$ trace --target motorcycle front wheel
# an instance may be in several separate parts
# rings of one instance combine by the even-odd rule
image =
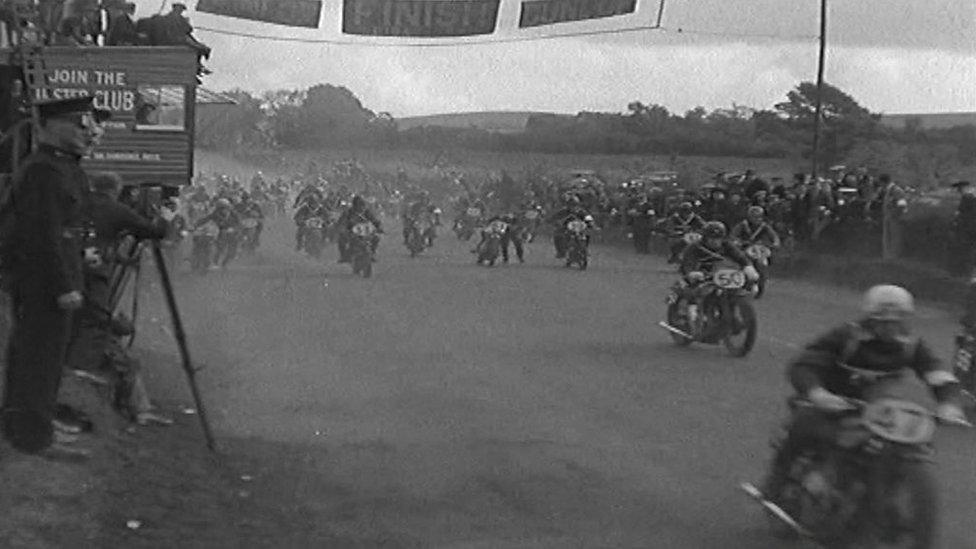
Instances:
[[[687,304],[685,300],[680,298],[673,303],[668,305],[667,312],[667,323],[671,326],[689,333],[691,328],[687,319]],[[668,331],[675,344],[682,347],[690,345],[693,341],[693,339],[685,337],[674,332]]]
[[[873,497],[882,499],[876,508],[882,509],[881,516],[875,516],[871,526],[871,541],[882,547],[894,547],[906,549],[930,549],[935,546],[935,539],[938,510],[937,484],[927,464],[920,462],[901,461],[892,474],[890,478],[879,487],[881,491]]]
[[[367,251],[362,251],[357,253],[353,259],[353,274],[361,274],[363,278],[370,278],[372,274],[372,261],[370,253]]]
[[[746,299],[739,296],[730,300],[729,307],[731,318],[723,319],[726,324],[727,334],[724,338],[724,344],[733,357],[744,357],[751,351],[755,343],[758,329],[755,311],[751,303]]]

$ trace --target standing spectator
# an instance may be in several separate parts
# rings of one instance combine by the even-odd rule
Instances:
[[[197,51],[200,74],[211,74],[209,70],[202,66],[201,58],[209,59],[211,52],[211,48],[200,42],[193,35],[193,27],[184,15],[187,6],[182,3],[173,3],[170,12],[160,18],[159,32],[157,42],[152,45],[187,45]]]
[[[960,201],[952,223],[952,238],[950,246],[949,263],[949,273],[958,276],[967,276],[972,272],[976,256],[976,195],[970,181],[958,181],[951,186],[960,193]]]
[[[724,190],[720,188],[713,188],[711,191],[711,196],[705,201],[700,210],[700,215],[707,221],[723,221],[728,215],[728,202],[726,199]]]
[[[745,188],[745,195],[748,199],[752,199],[756,193],[763,191],[767,193],[771,190],[769,183],[763,179],[756,176],[750,170],[747,177],[748,179]]]
[[[718,220],[723,222],[729,228],[733,227],[745,219],[749,205],[747,201],[743,200],[743,196],[739,192],[731,191],[724,218],[718,218]]]
[[[110,21],[106,37],[106,46],[129,46],[138,45],[144,42],[144,38],[138,33],[135,22],[132,18],[135,12],[136,5],[131,2],[127,2],[123,6],[115,7],[110,10]]]
[[[12,264],[7,266],[14,314],[14,327],[10,338],[1,424],[4,436],[15,449],[32,454],[40,453],[55,459],[87,458],[88,452],[70,446],[72,438],[54,430],[53,425],[64,360],[71,333],[73,314],[83,305],[82,238],[86,231],[83,205],[88,201],[88,181],[79,161],[90,149],[97,133],[91,96],[47,102],[37,106],[40,123],[38,134],[39,149],[27,157],[14,176],[11,200],[13,218],[7,256]]]
[[[893,181],[889,174],[882,174],[879,179],[881,187],[877,201],[881,204],[882,220],[882,260],[891,260],[899,257],[902,248],[903,236],[903,218],[907,211],[908,204],[905,191]]]

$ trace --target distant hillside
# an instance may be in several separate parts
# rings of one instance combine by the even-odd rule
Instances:
[[[517,133],[524,130],[530,116],[551,113],[516,111],[487,111],[483,112],[453,113],[424,116],[410,117],[396,119],[400,131],[423,126],[457,128],[475,128],[500,133]]]
[[[485,111],[481,112],[453,113],[401,118],[397,120],[398,127],[402,130],[425,126],[455,128],[468,128],[472,127],[498,133],[517,133],[524,130],[530,116],[539,115],[574,116],[552,113],[520,111]],[[902,128],[908,119],[919,118],[922,128],[933,128],[938,129],[961,125],[976,125],[976,112],[958,112],[954,113],[904,114],[882,114],[881,123],[892,128]]]
[[[954,113],[905,114],[884,114],[881,118],[881,123],[887,126],[895,128],[903,128],[908,120],[915,118],[919,119],[922,128],[939,129],[965,125],[976,125],[976,112],[958,112]]]

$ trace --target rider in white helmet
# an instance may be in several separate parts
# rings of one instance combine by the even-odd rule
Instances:
[[[929,386],[937,403],[937,416],[950,421],[966,420],[960,404],[962,396],[958,380],[936,357],[928,345],[920,338],[912,334],[909,322],[915,311],[913,297],[905,288],[892,285],[878,285],[869,289],[863,297],[861,318],[833,329],[806,346],[788,367],[789,379],[799,398],[809,401],[810,405],[797,407],[794,411],[788,434],[773,461],[772,469],[763,489],[766,498],[775,501],[779,494],[790,464],[799,453],[819,445],[834,443],[839,429],[838,413],[852,408],[851,399],[862,399],[864,389],[871,385],[873,375],[893,374],[909,368]]]

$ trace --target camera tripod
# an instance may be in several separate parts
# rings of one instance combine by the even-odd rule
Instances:
[[[129,238],[122,243],[117,250],[117,262],[110,279],[110,310],[115,311],[119,305],[126,288],[131,280],[135,278],[133,286],[133,306],[132,321],[134,326],[138,309],[139,280],[143,250],[148,246],[152,251],[153,259],[157,269],[167,307],[170,314],[174,334],[180,354],[182,366],[185,371],[206,441],[207,447],[212,451],[216,451],[216,445],[196,379],[196,374],[200,368],[195,367],[191,359],[182,320],[177,305],[170,275],[159,240],[141,241]],[[133,332],[129,344],[135,339],[135,332]]]

